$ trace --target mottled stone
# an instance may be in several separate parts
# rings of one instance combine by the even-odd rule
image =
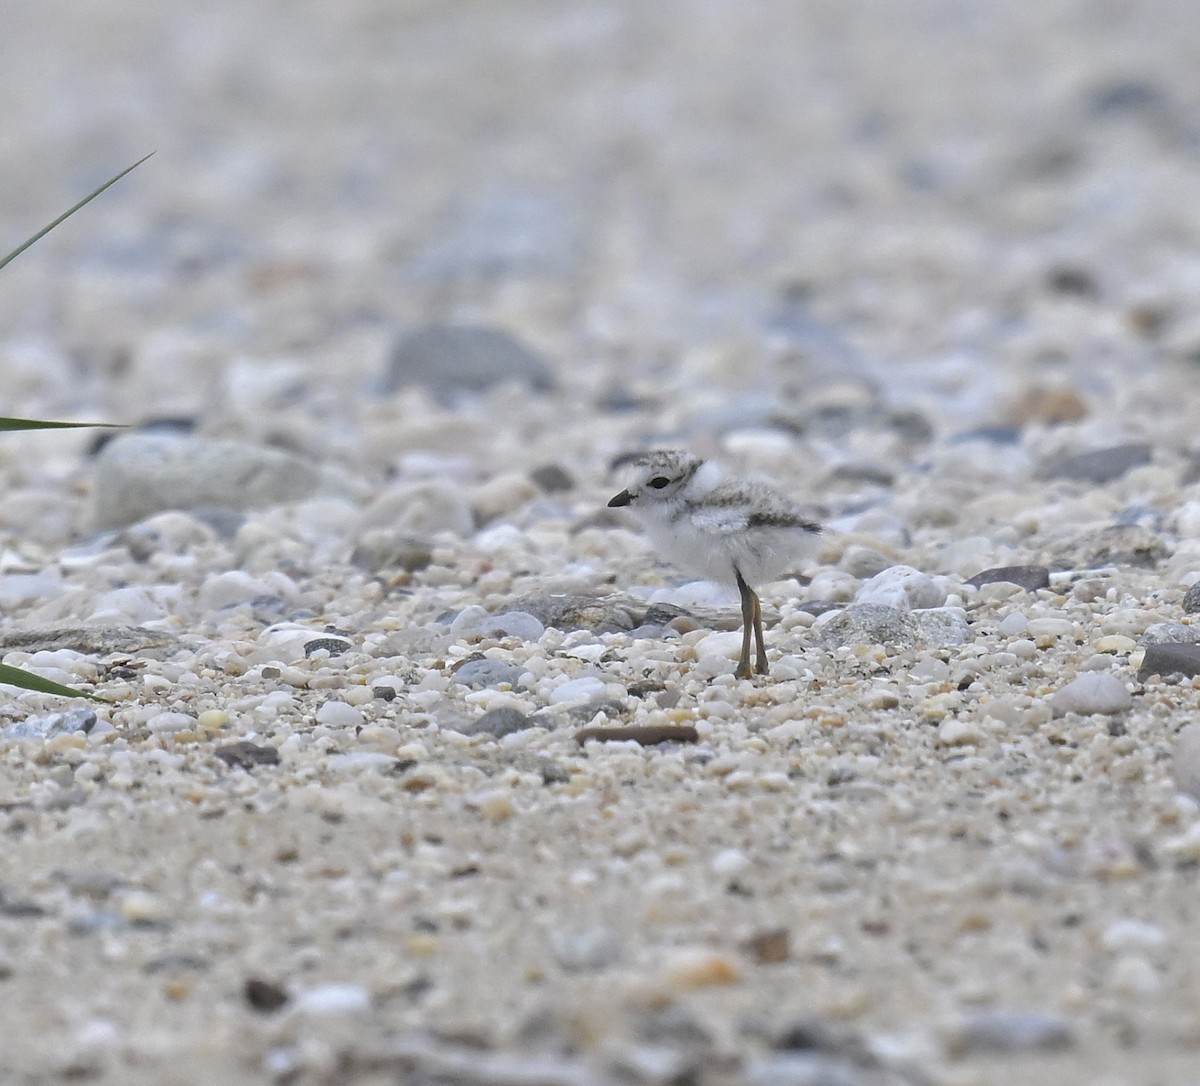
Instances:
[[[522,668],[516,665],[488,658],[466,660],[453,671],[454,681],[472,687],[492,687],[504,684],[516,687],[522,674]]]
[[[566,632],[583,629],[599,633],[631,630],[642,624],[643,606],[625,596],[596,597],[577,594],[554,595],[550,594],[536,594],[508,601],[508,610],[529,613],[546,627],[553,627]]]
[[[854,604],[844,609],[822,625],[817,632],[815,640],[819,646],[829,649],[858,644],[909,645],[917,639],[917,628],[910,614],[897,608],[876,604]]]
[[[1185,613],[1195,613],[1200,612],[1200,581],[1190,587],[1185,594],[1182,603],[1182,608]]]
[[[1055,1014],[1033,1011],[980,1010],[965,1016],[944,1031],[943,1042],[949,1054],[958,1057],[983,1054],[1062,1051],[1075,1046],[1074,1031],[1069,1021]]]

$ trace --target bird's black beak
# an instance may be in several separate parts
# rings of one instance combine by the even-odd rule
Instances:
[[[619,507],[628,506],[632,501],[632,496],[627,488],[616,495],[607,503],[608,507]]]

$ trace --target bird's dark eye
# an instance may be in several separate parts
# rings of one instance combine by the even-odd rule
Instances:
[[[670,479],[664,476],[658,476],[649,480],[648,484],[651,488],[658,489],[662,489],[669,485]]]

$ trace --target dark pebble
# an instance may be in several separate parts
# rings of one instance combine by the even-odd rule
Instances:
[[[247,770],[262,765],[278,765],[280,760],[278,750],[270,746],[263,746],[247,741],[239,741],[216,748],[213,753],[215,757],[232,767],[237,766]]]
[[[699,742],[699,734],[693,726],[685,725],[647,725],[642,726],[586,727],[575,731],[575,738],[581,745],[592,740],[604,742],[615,741],[634,741],[644,746],[668,742]]]
[[[1097,298],[1100,292],[1098,284],[1091,273],[1081,268],[1069,266],[1060,266],[1050,271],[1046,278],[1046,286],[1051,292],[1087,299]]]
[[[1017,445],[1022,437],[1020,427],[1007,425],[993,425],[975,428],[952,436],[948,439],[947,444],[957,444],[975,441],[982,441],[999,445]]]
[[[1050,572],[1047,567],[1038,565],[1023,565],[1021,566],[997,567],[983,571],[969,578],[965,583],[976,588],[986,584],[1002,582],[1015,584],[1029,591],[1050,587]]]
[[[575,485],[575,480],[566,470],[556,464],[547,464],[535,468],[530,474],[531,481],[545,493],[559,493],[571,490]]]
[[[1189,588],[1183,599],[1182,608],[1185,613],[1193,613],[1200,612],[1200,582]]]
[[[280,986],[272,982],[258,978],[251,977],[246,980],[243,989],[243,995],[248,1005],[255,1010],[264,1013],[269,1013],[280,1009],[290,1000],[286,991]]]
[[[1144,682],[1152,676],[1180,675],[1190,677],[1200,674],[1200,644],[1170,642],[1147,645],[1137,677],[1139,682]]]
[[[1100,485],[1119,478],[1134,468],[1150,463],[1153,455],[1152,447],[1146,443],[1130,443],[1066,456],[1042,465],[1041,474],[1044,478],[1077,481]]]
[[[304,643],[304,653],[307,658],[321,651],[327,651],[330,657],[340,656],[352,648],[351,643],[338,638],[318,638]]]

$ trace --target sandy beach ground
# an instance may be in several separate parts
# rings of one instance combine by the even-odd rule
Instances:
[[[1190,0],[661,0],[361,0],[161,5],[48,2],[7,11],[1,40],[3,235],[12,245],[146,151],[155,157],[3,271],[0,281],[0,386],[5,414],[129,423],[104,443],[91,431],[7,435],[0,450],[0,647],[5,661],[102,695],[95,704],[6,689],[0,708],[0,1073],[2,1083],[576,1086],[1175,1086],[1200,1079],[1200,964],[1194,935],[1200,859],[1200,475],[1200,12]],[[782,490],[827,526],[803,567],[763,590],[772,675],[739,681],[736,595],[671,568],[607,499],[623,485],[611,463],[631,450],[682,446]]]

